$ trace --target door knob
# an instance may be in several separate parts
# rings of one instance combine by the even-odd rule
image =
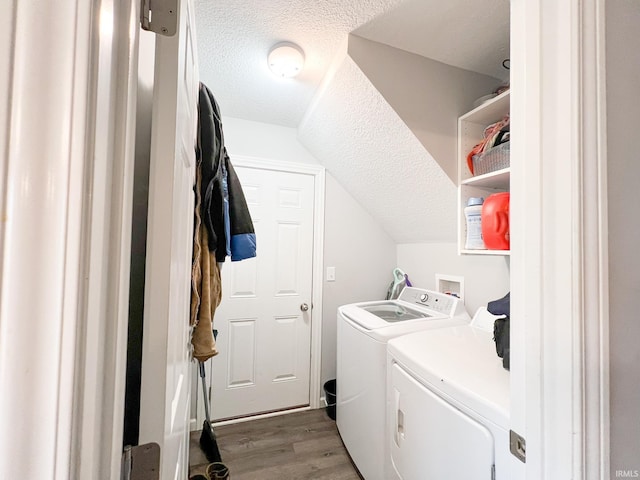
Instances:
[[[309,310],[309,305],[306,303],[302,303],[300,306],[301,311],[305,312]]]

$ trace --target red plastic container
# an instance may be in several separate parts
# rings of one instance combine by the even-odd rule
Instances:
[[[496,250],[510,250],[509,211],[510,195],[508,191],[489,195],[485,200],[482,209],[481,218],[482,234],[485,245],[487,249]]]

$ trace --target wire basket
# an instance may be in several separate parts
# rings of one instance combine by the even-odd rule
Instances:
[[[474,175],[480,175],[492,172],[509,167],[510,165],[510,142],[506,142],[495,147],[481,154],[474,155],[472,161],[473,161]]]

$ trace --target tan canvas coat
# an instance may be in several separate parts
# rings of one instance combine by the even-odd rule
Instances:
[[[222,294],[220,270],[214,255],[208,250],[208,238],[207,229],[203,226],[200,215],[200,203],[201,170],[197,167],[196,172],[194,235],[192,270],[192,284],[190,324],[195,327],[192,334],[193,356],[200,361],[204,361],[218,354],[213,333],[213,320],[216,309],[220,303]]]

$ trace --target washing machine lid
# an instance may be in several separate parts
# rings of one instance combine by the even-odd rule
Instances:
[[[401,326],[419,322],[434,322],[432,326],[443,326],[449,324],[441,324],[440,320],[459,317],[459,323],[468,322],[469,318],[460,299],[441,293],[413,287],[405,287],[401,293],[399,298],[394,300],[363,302],[339,307],[341,315],[365,330],[370,331]]]
[[[439,319],[445,319],[446,317],[397,301],[385,301],[383,302],[372,302],[357,304],[352,304],[339,307],[340,314],[351,323],[356,325],[360,329],[366,332],[373,334],[373,332],[381,332],[386,329],[403,330],[410,332],[415,330],[410,328],[412,324]]]
[[[509,372],[503,368],[501,359],[497,357],[491,332],[474,326],[463,325],[434,330],[421,331],[389,340],[388,351],[392,359],[413,375],[419,381],[434,391],[452,399],[460,405],[504,428],[509,430],[510,395]]]
[[[420,310],[402,304],[398,302],[390,301],[359,306],[361,309],[374,315],[384,320],[389,323],[393,323],[422,318],[429,318],[436,315],[431,314],[424,310]]]

